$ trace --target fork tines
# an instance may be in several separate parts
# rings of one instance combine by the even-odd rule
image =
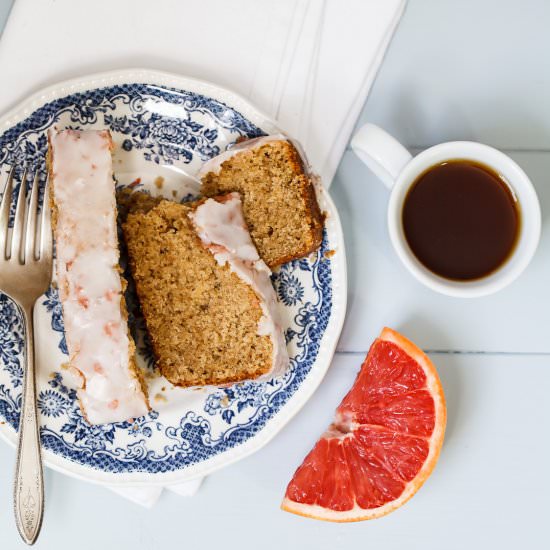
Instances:
[[[15,166],[10,170],[0,205],[0,261],[11,261],[23,264],[35,261],[45,260],[48,255],[47,251],[51,249],[50,212],[47,203],[47,182],[44,194],[41,229],[38,233],[38,202],[40,187],[40,179],[38,171],[32,179],[29,203],[27,207],[27,182],[29,178],[29,170],[25,167],[22,173],[20,186],[16,201],[15,211],[11,233],[11,239],[9,233],[14,181],[17,170]]]

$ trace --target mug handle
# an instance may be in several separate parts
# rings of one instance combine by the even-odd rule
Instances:
[[[365,123],[354,136],[351,141],[351,145],[352,149],[356,154],[374,173],[390,189],[391,189],[405,165],[412,159],[412,155],[398,141],[385,131],[379,127],[370,123]]]

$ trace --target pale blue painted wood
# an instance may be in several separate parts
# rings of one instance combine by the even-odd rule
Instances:
[[[466,0],[459,4],[449,1],[413,0],[408,6],[362,114],[361,121],[369,119],[385,127],[405,143],[430,143],[457,138],[484,141],[501,147],[543,149],[550,146],[546,139],[550,122],[550,72],[544,63],[544,52],[550,51],[550,35],[543,26],[550,21],[550,3],[533,0],[523,2]],[[538,256],[523,277],[510,288],[492,297],[465,301],[442,297],[421,287],[401,267],[390,248],[385,225],[386,191],[349,150],[343,160],[331,190],[341,214],[348,248],[349,286],[350,297],[348,317],[338,350],[364,350],[383,324],[390,324],[404,329],[426,348],[517,352],[550,351],[550,314],[545,310],[549,291],[545,278],[549,246],[545,232]],[[517,158],[533,178],[543,201],[543,212],[550,206],[546,191],[550,159],[547,155],[529,154]],[[11,0],[0,0],[5,14]],[[468,39],[459,39],[466,27]]]
[[[10,10],[13,3],[13,0],[0,0],[0,34],[4,27],[5,23],[6,20]]]
[[[534,183],[542,205],[543,219],[542,237],[537,254],[523,275],[505,290],[491,296],[472,299],[458,299],[437,294],[418,283],[401,264],[391,246],[387,229],[386,209],[389,195],[387,189],[359,160],[352,152],[346,152],[331,191],[341,216],[346,240],[349,290],[347,318],[337,349],[345,351],[365,351],[382,326],[387,325],[400,329],[425,349],[440,350],[468,350],[498,352],[550,352],[550,287],[548,283],[550,271],[550,231],[548,215],[550,211],[550,153],[511,153],[512,157],[523,167]]]
[[[550,421],[546,400],[550,381],[549,356],[523,355],[431,355],[441,373],[449,405],[449,426],[440,464],[423,489],[407,506],[386,519],[355,525],[320,524],[279,512],[278,505],[289,477],[332,417],[333,410],[352,382],[363,354],[338,354],[324,383],[299,415],[264,449],[241,463],[211,476],[192,500],[166,494],[152,511],[144,510],[107,491],[48,470],[46,474],[47,501],[44,528],[38,544],[45,549],[177,548],[276,549],[283,547],[323,549],[377,547],[390,550],[412,545],[427,549],[544,548],[550,478],[545,474],[550,458],[550,446],[539,430]],[[411,0],[361,118],[384,126],[409,145],[423,145],[451,139],[475,139],[505,148],[550,150],[550,72],[548,68],[550,4],[542,1]],[[433,294],[416,284],[404,271],[389,248],[385,224],[386,190],[349,151],[343,161],[331,192],[341,212],[347,242],[350,279],[350,307],[340,349],[365,351],[383,323],[396,325],[426,348],[492,351],[549,352],[550,315],[545,311],[550,303],[545,275],[550,273],[550,241],[546,220],[540,252],[524,277],[500,295],[469,302],[459,302]],[[12,519],[11,496],[14,451],[2,443],[0,447],[0,548],[22,548]],[[513,155],[533,179],[543,203],[543,214],[550,209],[550,154]],[[0,0],[0,31],[12,1]],[[460,32],[467,25],[467,38]]]
[[[418,494],[400,510],[383,519],[350,525],[329,524],[301,518],[279,511],[279,504],[290,476],[331,420],[335,408],[354,379],[362,355],[339,356],[317,393],[285,430],[262,450],[236,465],[210,476],[196,496],[190,499],[165,494],[152,511],[145,510],[102,488],[73,480],[51,471],[46,476],[47,501],[43,532],[38,543],[42,549],[115,550],[187,549],[268,550],[305,550],[368,549],[401,550],[405,547],[428,550],[545,549],[550,480],[547,471],[550,455],[548,438],[541,437],[541,427],[550,424],[550,409],[545,402],[550,384],[550,371],[547,357],[501,357],[446,355],[433,355],[442,377],[448,400],[449,418],[446,440],[437,468]],[[0,447],[0,485],[4,496],[0,500],[0,538],[2,550],[23,549],[13,524],[10,497],[14,451],[2,443]]]
[[[485,142],[501,148],[550,149],[550,5],[547,0],[413,0],[408,3],[405,15],[391,44],[360,120],[380,124],[409,146],[423,146],[456,139],[469,139]]]

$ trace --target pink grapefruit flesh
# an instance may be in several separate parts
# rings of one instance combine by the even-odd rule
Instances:
[[[347,522],[378,518],[398,508],[414,495],[432,471],[437,461],[443,441],[446,421],[446,410],[443,390],[435,368],[427,356],[411,342],[393,330],[385,328],[371,347],[353,386],[337,409],[334,422],[322,436],[297,470],[287,488],[282,507],[286,511],[322,520]]]

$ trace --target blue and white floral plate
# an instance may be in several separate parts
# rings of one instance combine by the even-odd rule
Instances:
[[[327,214],[323,247],[310,257],[283,265],[272,277],[280,302],[291,361],[287,374],[268,383],[243,383],[224,388],[183,389],[174,387],[153,370],[151,353],[141,329],[142,321],[136,318],[138,356],[147,376],[153,411],[137,421],[90,427],[82,417],[71,382],[62,367],[67,358],[60,304],[53,288],[40,300],[36,310],[38,366],[38,406],[41,417],[41,436],[46,464],[57,470],[98,483],[135,485],[176,483],[202,476],[252,453],[268,442],[312,395],[330,365],[343,322],[346,304],[346,278],[343,236],[337,212],[326,190],[318,189],[320,205]],[[29,163],[45,177],[46,131],[51,127],[110,128],[116,146],[114,172],[120,185],[134,184],[177,200],[197,192],[192,176],[204,161],[226,149],[239,138],[279,132],[275,124],[244,99],[214,85],[192,79],[146,70],[127,70],[91,76],[59,84],[39,92],[0,120],[0,170],[3,176],[13,163]],[[22,356],[23,344],[21,319],[8,297],[0,295],[0,434],[12,444],[16,439],[21,402]]]

